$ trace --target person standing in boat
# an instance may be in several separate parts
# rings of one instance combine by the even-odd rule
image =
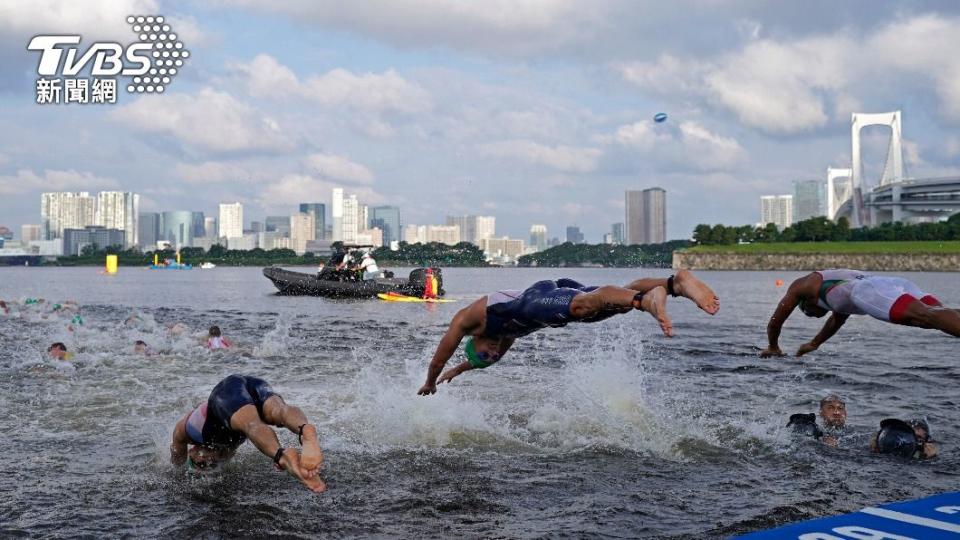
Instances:
[[[363,254],[363,258],[358,269],[362,272],[362,280],[371,280],[380,277],[380,270],[375,260],[369,252]]]

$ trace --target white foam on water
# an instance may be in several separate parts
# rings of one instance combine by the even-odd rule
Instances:
[[[253,356],[264,357],[283,356],[288,354],[289,347],[291,339],[290,334],[291,322],[289,313],[281,313],[276,320],[274,328],[267,332],[260,341],[259,345],[255,346],[253,350]]]

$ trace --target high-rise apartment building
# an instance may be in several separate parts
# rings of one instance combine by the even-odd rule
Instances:
[[[219,203],[219,214],[218,225],[219,223],[218,238],[234,238],[239,239],[243,237],[243,207],[241,203],[238,202],[234,203]]]
[[[344,201],[342,188],[334,188],[332,191],[331,210],[332,226],[332,236],[331,240],[336,241],[343,241],[343,215],[344,209],[343,207]]]
[[[139,195],[131,192],[107,191],[98,193],[97,198],[95,224],[104,228],[124,231],[124,247],[128,248],[139,244],[138,238],[139,234],[138,226],[139,210]]]
[[[640,191],[632,190],[627,190],[625,196],[625,243],[629,245],[661,243],[666,242],[666,192],[661,188],[655,187]]]
[[[761,196],[761,219],[760,224],[765,225],[773,222],[777,227],[781,231],[793,223],[793,195],[779,195],[777,196]]]
[[[355,244],[357,241],[357,234],[359,231],[359,203],[355,194],[350,196],[342,200],[342,210],[340,239],[346,244]]]
[[[316,231],[313,213],[298,213],[290,216],[290,244],[292,249],[299,255],[305,254],[307,242],[315,240]]]
[[[325,240],[326,222],[326,206],[322,203],[301,203],[299,206],[299,212],[313,215],[315,228],[314,237],[315,240]]]
[[[83,229],[96,224],[96,199],[87,192],[50,192],[41,194],[41,228],[44,241],[62,238],[63,230],[67,228],[76,229]]]
[[[643,190],[646,244],[657,244],[666,242],[666,191],[658,187]]]
[[[446,226],[459,226],[461,233],[460,241],[479,245],[480,239],[491,238],[495,236],[495,216],[483,216],[467,215],[465,216],[447,216],[446,221]]]

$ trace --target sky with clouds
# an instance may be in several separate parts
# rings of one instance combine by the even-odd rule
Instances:
[[[564,237],[564,226],[578,224],[593,243],[623,218],[624,190],[660,186],[668,191],[668,237],[686,238],[698,222],[744,224],[759,219],[759,195],[791,192],[793,180],[825,177],[826,168],[850,166],[850,113],[902,110],[906,173],[913,177],[960,175],[960,6],[954,2],[813,1],[801,2],[724,1],[554,0],[368,0],[363,2],[219,0],[197,3],[156,0],[0,0],[0,226],[39,222],[40,192],[121,189],[141,193],[141,211],[198,210],[214,216],[219,202],[243,201],[246,221],[294,212],[299,202],[329,202],[331,188],[339,186],[369,205],[399,205],[404,223],[443,223],[445,214],[495,214],[498,233],[526,239],[531,223],[545,223],[551,236]],[[37,53],[25,49],[32,35],[66,33],[83,35],[81,48],[94,41],[135,42],[125,18],[129,15],[164,15],[192,55],[162,95],[120,93],[116,105],[36,105]],[[889,131],[879,127],[864,130],[866,173],[880,175]],[[664,124],[652,122],[658,111],[670,115]]]

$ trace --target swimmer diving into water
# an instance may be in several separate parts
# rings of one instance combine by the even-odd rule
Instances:
[[[435,394],[437,384],[449,381],[465,371],[485,368],[500,360],[509,350],[515,339],[547,327],[562,327],[571,322],[595,322],[636,309],[650,313],[657,321],[666,336],[673,336],[672,323],[666,311],[666,295],[686,297],[694,302],[703,310],[712,315],[720,309],[719,299],[709,287],[686,270],[681,270],[669,278],[641,278],[622,287],[612,286],[585,286],[571,279],[549,280],[540,281],[523,291],[513,290],[500,291],[482,297],[457,313],[443,336],[429,365],[426,382],[418,391],[419,395]],[[470,336],[465,347],[467,360],[441,373],[448,360],[455,353],[460,342],[465,336]]]
[[[215,386],[207,400],[178,421],[173,431],[171,447],[171,463],[179,466],[185,463],[192,469],[211,469],[231,459],[236,449],[248,438],[265,455],[272,458],[276,467],[287,472],[316,494],[327,488],[318,475],[323,459],[316,428],[298,407],[286,404],[282,397],[274,393],[266,381],[252,376],[230,375]],[[281,445],[271,425],[286,428],[298,435],[302,452]]]
[[[832,313],[821,330],[811,341],[801,346],[796,353],[798,357],[816,350],[842,327],[850,315],[869,315],[875,319],[902,325],[939,330],[960,338],[960,310],[945,308],[937,298],[921,290],[918,286],[904,278],[872,275],[857,270],[833,269],[813,272],[794,281],[777,307],[768,324],[768,347],[759,353],[761,357],[784,356],[778,342],[783,325],[796,307],[809,317],[821,317]]]

